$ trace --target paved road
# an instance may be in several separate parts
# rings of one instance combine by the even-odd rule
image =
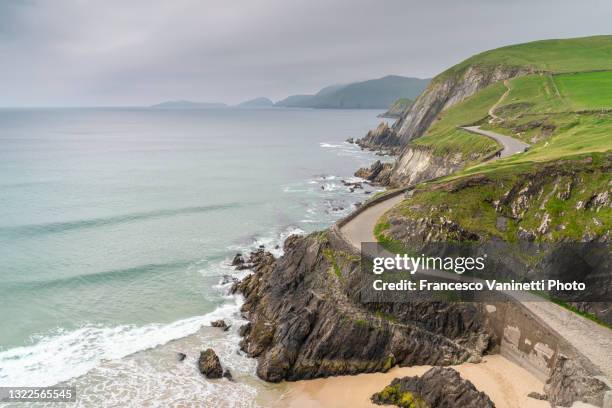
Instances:
[[[403,194],[401,194],[390,198],[372,207],[366,209],[355,218],[342,227],[341,231],[346,239],[356,248],[361,248],[361,242],[376,242],[373,231],[378,221],[382,215],[404,199]]]
[[[495,140],[501,144],[503,148],[501,152],[501,158],[510,156],[517,153],[524,152],[526,148],[530,146],[529,144],[508,136],[502,135],[498,133],[487,130],[483,130],[478,126],[467,126],[461,128],[472,133],[473,133],[488,137]]]
[[[534,315],[563,337],[586,357],[606,375],[608,379],[612,379],[612,331],[550,302],[546,302],[529,293],[519,292],[504,292],[521,303]],[[363,242],[376,242],[373,231],[381,216],[404,199],[403,194],[399,194],[365,210],[342,227],[340,231],[344,238],[359,251]],[[516,139],[472,126],[463,128],[468,131],[490,137],[500,142],[503,147],[501,157],[507,157],[516,153],[523,152],[529,145]],[[437,271],[428,272],[434,275],[440,273],[447,274],[447,272]]]
[[[521,303],[534,315],[546,324],[586,357],[605,374],[608,379],[612,381],[612,330],[601,326],[553,303],[545,301],[533,294],[526,292],[503,291],[504,293]],[[342,235],[355,249],[360,250],[362,242],[376,242],[373,232],[375,226],[382,215],[404,199],[402,193],[365,210],[339,229]],[[454,275],[444,271],[421,271],[427,275],[453,278]],[[375,256],[394,256],[386,251]]]

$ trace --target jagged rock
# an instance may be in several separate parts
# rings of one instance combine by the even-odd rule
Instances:
[[[376,129],[369,131],[363,138],[355,140],[355,143],[363,149],[385,152],[387,154],[398,154],[400,149],[400,141],[397,137],[395,130],[388,126],[387,122],[381,122]]]
[[[234,257],[231,264],[233,266],[239,266],[245,263],[245,261],[241,253],[237,253]]]
[[[212,348],[210,348],[201,352],[198,362],[198,367],[200,372],[206,377],[211,379],[221,378],[223,374],[223,370],[220,362],[218,357]]]
[[[392,163],[382,163],[381,161],[377,161],[371,165],[370,168],[360,168],[355,172],[355,176],[368,180],[374,184],[385,185],[389,185],[389,179],[393,165]]]
[[[611,388],[601,380],[592,375],[577,362],[564,356],[559,356],[550,376],[545,386],[544,390],[552,406],[557,406],[570,407],[575,401],[580,401],[597,406],[602,406],[605,393]]]
[[[346,139],[346,142],[349,143],[353,144],[354,143],[354,139],[351,137],[350,137]]]
[[[537,400],[548,400],[548,398],[546,395],[538,393],[539,392],[531,392],[526,396]]]
[[[187,357],[186,354],[182,353],[183,352],[179,352],[178,354],[177,352],[177,358],[179,362],[182,362]]]
[[[478,391],[470,381],[461,378],[458,372],[451,368],[434,367],[421,376],[397,378],[388,386],[380,392],[373,395],[371,401],[379,405],[390,404],[402,407],[415,408],[425,407],[434,408],[495,408],[494,404],[486,394]]]
[[[251,323],[239,330],[244,337],[240,344],[242,350],[258,360],[257,375],[268,381],[294,380],[364,372],[386,371],[394,365],[428,364],[449,365],[469,360],[483,352],[489,343],[489,336],[476,307],[470,304],[446,304],[429,302],[382,305],[361,303],[359,299],[360,271],[358,256],[340,252],[332,247],[325,233],[314,233],[306,237],[297,238],[283,256],[274,262],[257,268],[255,274],[245,278],[236,288],[246,299],[241,311]],[[337,256],[342,280],[331,272],[330,256]],[[376,314],[387,305],[394,309],[383,311],[396,317],[401,324],[380,317]]]
[[[223,331],[228,331],[231,326],[228,326],[226,322],[225,321],[221,319],[222,320],[213,321],[211,324],[212,327],[215,327],[223,329]]]
[[[226,368],[223,372],[223,373],[222,377],[228,379],[230,381],[234,381],[233,378],[233,377],[229,369]]]

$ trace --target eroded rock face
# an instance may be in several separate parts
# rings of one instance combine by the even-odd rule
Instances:
[[[355,176],[365,179],[369,181],[374,184],[381,185],[389,185],[390,181],[391,171],[393,167],[393,163],[382,163],[379,161],[377,161],[368,168],[361,168],[355,172]]]
[[[491,84],[522,75],[533,73],[532,69],[524,67],[515,67],[499,66],[492,69],[488,67],[471,66],[458,75],[448,75],[442,79],[435,78],[424,92],[417,98],[415,102],[402,118],[402,123],[397,132],[402,145],[406,145],[409,141],[424,134],[440,112],[461,102]]]
[[[574,402],[579,401],[585,402],[597,406],[603,406],[604,393],[611,388],[599,379],[595,377],[586,370],[576,361],[560,356],[544,389],[546,395],[552,406],[570,407]]]
[[[246,297],[242,310],[251,323],[240,329],[244,336],[241,347],[249,356],[258,358],[257,374],[265,380],[272,381],[307,379],[332,375],[385,371],[396,364],[403,365],[425,364],[448,365],[476,359],[486,350],[490,336],[478,315],[478,311],[473,305],[432,303],[383,305],[359,303],[359,257],[333,247],[326,233],[315,233],[305,237],[291,239],[284,256],[272,263],[260,264],[252,274],[235,287]]]
[[[213,349],[210,348],[206,350],[201,352],[198,362],[198,367],[200,372],[206,377],[212,379],[221,378],[223,374],[223,370],[220,361],[218,357]]]
[[[388,126],[387,122],[381,122],[377,128],[368,132],[364,137],[355,141],[356,144],[365,149],[377,151],[383,151],[392,154],[398,154],[401,147],[401,143],[394,129]]]
[[[411,145],[406,147],[394,164],[389,179],[389,184],[393,186],[409,186],[414,185],[420,182],[447,175],[461,168],[464,164],[461,154],[445,156],[437,156],[433,154],[426,148],[414,145]]]
[[[491,408],[496,407],[485,393],[479,392],[471,382],[460,377],[459,373],[452,368],[434,367],[421,376],[397,378],[392,381],[390,385],[380,392],[373,395],[371,399],[375,404],[382,405],[389,404],[403,407],[456,408]]]

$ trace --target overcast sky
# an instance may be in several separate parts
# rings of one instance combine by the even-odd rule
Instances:
[[[389,74],[428,78],[474,53],[509,44],[547,38],[559,38],[612,33],[612,1],[608,0],[325,0],[98,0],[0,0],[0,106],[56,106],[147,105],[171,99],[234,103],[253,97],[266,96],[276,100],[291,94],[312,93],[326,85],[380,77]]]

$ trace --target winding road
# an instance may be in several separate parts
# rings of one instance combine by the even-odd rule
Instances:
[[[561,334],[564,339],[604,373],[608,380],[612,379],[612,330],[597,324],[551,302],[546,302],[530,293],[520,292],[504,292],[522,304],[529,312],[555,332]],[[388,211],[404,199],[404,194],[397,194],[391,196],[387,199],[366,209],[340,227],[340,233],[346,241],[352,245],[356,250],[361,251],[361,242],[376,242],[373,231],[379,219]],[[481,129],[477,126],[469,126],[462,129],[494,139],[502,145],[501,157],[507,157],[524,151],[528,144],[513,138],[490,131]],[[448,272],[430,271],[434,274]]]
[[[501,156],[497,158],[509,157],[514,154],[524,152],[530,145],[517,139],[507,136],[491,131],[482,129],[478,126],[467,126],[460,128],[469,132],[481,135],[492,139],[498,142],[502,145]]]

